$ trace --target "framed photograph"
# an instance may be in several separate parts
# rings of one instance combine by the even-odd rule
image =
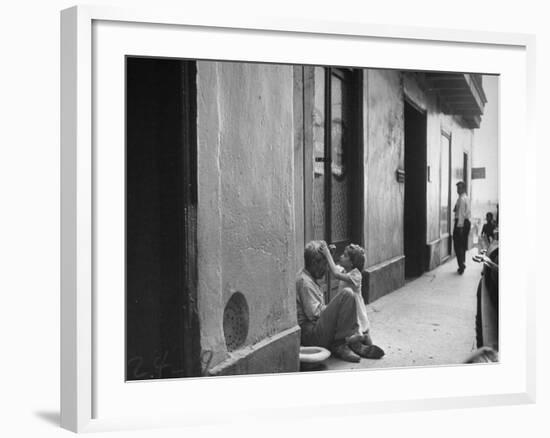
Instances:
[[[61,12],[62,136],[61,425],[75,432],[232,422],[236,418],[303,417],[534,402],[534,296],[532,269],[523,255],[533,246],[524,236],[528,202],[534,199],[535,174],[529,167],[533,154],[534,40],[532,36],[288,19],[210,16],[78,6]]]

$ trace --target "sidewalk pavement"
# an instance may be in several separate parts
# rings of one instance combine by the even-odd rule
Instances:
[[[384,296],[367,306],[367,311],[371,326],[371,335],[374,343],[382,348],[387,354],[380,360],[362,359],[360,363],[350,363],[331,357],[325,363],[328,370],[447,365],[462,363],[475,348],[475,322],[477,285],[481,275],[482,265],[472,261],[472,256],[478,252],[475,248],[466,253],[466,269],[463,275],[458,276],[456,258],[451,259],[442,265],[418,278],[408,282],[401,288]]]

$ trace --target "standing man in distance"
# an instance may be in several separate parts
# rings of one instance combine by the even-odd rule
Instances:
[[[471,227],[470,218],[471,214],[470,205],[470,201],[466,193],[466,184],[462,181],[460,181],[456,184],[458,197],[454,209],[455,220],[453,232],[453,240],[458,266],[457,272],[461,275],[464,273],[465,267],[465,253],[467,249],[469,232]]]

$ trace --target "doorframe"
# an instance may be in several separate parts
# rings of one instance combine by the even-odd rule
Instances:
[[[353,192],[356,208],[352,213],[352,239],[363,246],[364,240],[362,221],[364,214],[364,167],[363,152],[364,148],[363,133],[363,69],[349,69],[351,76],[350,86],[354,92],[349,92],[353,99],[350,103],[350,113],[353,118],[350,139],[351,162],[358,163],[353,172]],[[303,157],[303,174],[304,244],[314,239],[313,228],[313,215],[312,211],[313,201],[313,126],[311,119],[313,113],[314,91],[314,72],[315,66],[303,66],[303,73]],[[324,97],[325,113],[324,136],[324,149],[325,159],[323,164],[325,173],[324,189],[325,223],[324,237],[330,240],[331,230],[331,183],[330,179],[331,171],[332,140],[330,128],[331,112],[330,104],[331,86],[331,73],[334,67],[324,67]]]
[[[200,325],[198,307],[198,268],[197,264],[198,254],[197,229],[198,220],[197,216],[198,194],[198,170],[197,119],[197,72],[196,61],[182,61],[183,71],[182,75],[183,107],[182,135],[184,148],[183,153],[183,168],[182,177],[184,204],[183,224],[184,230],[184,264],[183,269],[184,275],[183,307],[186,314],[183,326],[183,336],[185,347],[184,367],[186,376],[198,376],[202,375],[200,336]]]
[[[176,305],[181,308],[175,330],[178,334],[178,340],[181,344],[181,368],[177,372],[182,374],[171,378],[188,377],[197,377],[202,374],[199,320],[197,290],[198,279],[197,258],[197,209],[198,191],[197,168],[197,98],[196,81],[197,71],[195,61],[178,61],[174,60],[169,62],[179,63],[177,67],[178,81],[181,93],[179,103],[180,108],[178,134],[181,151],[178,158],[181,168],[175,178],[176,184],[176,202],[181,203],[177,210],[176,226],[178,238],[182,240],[176,251],[176,258],[182,262],[176,269],[176,287],[182,289],[175,293]],[[128,111],[126,106],[125,113],[125,183],[125,257],[125,299],[124,326],[126,379],[130,380],[127,375],[128,359],[128,268],[128,243],[127,239],[128,203]],[[148,57],[126,56],[125,65],[125,77],[127,81],[129,59],[149,58]],[[128,90],[126,89],[125,101],[128,106]],[[166,340],[160,338],[160,349]],[[154,380],[163,380],[162,376]]]
[[[448,193],[447,200],[448,205],[447,218],[447,224],[448,222],[446,233],[441,234],[441,228],[439,222],[439,229],[440,239],[447,239],[447,253],[440,259],[443,261],[447,260],[452,255],[452,216],[451,212],[452,194],[452,133],[443,129],[440,130],[442,136],[448,139],[448,165],[446,170],[448,174],[448,185],[447,189]],[[444,169],[441,166],[441,154],[440,157],[440,176],[439,180],[440,196],[439,195],[440,210],[441,212],[441,190],[443,190],[442,183]]]
[[[325,117],[324,142],[325,160],[324,164],[325,178],[325,194],[324,198],[325,208],[325,237],[327,241],[332,241],[332,172],[331,168],[332,162],[332,133],[331,129],[332,113],[331,103],[332,93],[332,75],[334,70],[346,70],[350,76],[348,95],[349,100],[348,115],[350,121],[349,144],[346,150],[350,155],[346,158],[346,163],[357,163],[348,169],[351,177],[349,183],[349,199],[352,203],[349,220],[351,241],[364,246],[362,220],[364,213],[364,173],[363,150],[363,69],[349,69],[329,67],[325,67]]]
[[[428,142],[427,117],[427,110],[418,105],[417,103],[406,94],[404,94],[404,160],[405,176],[407,173],[406,158],[407,154],[406,149],[406,119],[405,121],[406,106],[408,105],[417,112],[424,118],[424,124],[423,128],[424,132],[424,136],[422,152],[422,160],[423,164],[421,177],[422,181],[421,183],[423,191],[421,211],[423,211],[422,222],[421,238],[422,245],[420,245],[420,237],[419,240],[419,244],[421,263],[421,271],[420,275],[427,270],[428,257],[427,256],[427,232],[428,228],[427,223],[427,209],[428,205],[427,200],[427,146]],[[406,196],[404,194],[404,224],[403,222],[404,238],[405,272],[406,272],[407,258],[405,252],[405,244],[406,240],[405,231],[406,225],[405,220]],[[406,194],[406,180],[405,182],[405,194]]]
[[[468,195],[469,193],[470,186],[468,177],[469,171],[468,173],[469,167],[469,155],[467,151],[463,151],[463,177],[462,179],[465,185],[465,190]]]
[[[364,69],[338,68],[323,66],[303,66],[303,85],[302,90],[303,100],[302,105],[303,111],[302,130],[303,128],[301,165],[303,172],[303,231],[304,245],[314,239],[313,212],[313,189],[314,167],[313,140],[313,125],[312,121],[315,96],[315,67],[322,67],[324,71],[324,100],[324,158],[323,167],[325,176],[323,201],[325,218],[324,233],[324,239],[330,242],[332,221],[332,207],[331,198],[332,194],[331,171],[332,140],[331,133],[331,108],[332,74],[335,69],[349,71],[348,108],[351,128],[349,134],[349,155],[345,161],[354,164],[351,170],[352,179],[349,184],[349,199],[353,207],[349,217],[350,223],[350,240],[364,246],[364,238],[363,221],[365,208],[364,203],[364,161],[363,157],[364,145],[363,104],[363,79]]]

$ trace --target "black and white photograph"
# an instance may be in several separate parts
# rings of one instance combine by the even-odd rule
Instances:
[[[125,62],[125,273],[126,381],[194,377],[385,369],[499,363],[499,75],[474,72],[422,71],[327,65],[299,65],[127,56]]]
[[[546,129],[550,115],[550,28],[544,2],[393,0],[389,2],[305,0],[254,1],[250,0],[97,0],[86,2],[32,0],[6,3],[2,11],[1,127],[0,134],[2,345],[1,436],[53,438],[84,433],[99,437],[210,438],[343,438],[349,436],[425,438],[549,436],[550,382],[544,371],[550,367],[548,267],[548,165],[550,158]]]

